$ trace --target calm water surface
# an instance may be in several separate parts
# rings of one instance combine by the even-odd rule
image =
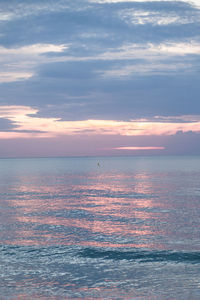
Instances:
[[[200,299],[200,157],[118,157],[92,158],[14,159],[0,159],[0,299],[132,299]]]

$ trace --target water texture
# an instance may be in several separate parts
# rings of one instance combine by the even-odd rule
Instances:
[[[192,157],[117,157],[6,159],[0,159],[0,281],[0,299],[117,299],[200,299],[200,171],[200,156]]]

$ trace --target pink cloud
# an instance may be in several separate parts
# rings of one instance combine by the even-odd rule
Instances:
[[[167,136],[174,135],[178,132],[196,132],[196,133],[200,132],[200,122],[196,116],[192,121],[191,115],[189,120],[182,122],[182,119],[174,117],[169,121],[161,117],[158,122],[158,116],[151,120],[145,119],[137,119],[128,121],[106,120],[93,120],[71,121],[63,121],[59,118],[51,118],[37,117],[38,110],[34,108],[26,106],[0,106],[0,118],[5,118],[12,122],[16,126],[13,131],[5,132],[0,132],[0,139],[27,138],[49,138],[69,135],[109,135],[132,136],[150,136],[154,135],[159,136]],[[176,121],[172,122],[174,118]]]
[[[162,147],[146,146],[139,146],[135,147],[117,147],[112,149],[121,150],[164,150],[165,148],[166,147]]]

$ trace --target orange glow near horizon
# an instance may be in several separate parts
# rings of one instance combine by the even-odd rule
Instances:
[[[112,149],[121,150],[163,150],[166,148],[164,147],[152,147],[150,146],[146,147],[138,146],[136,147],[120,147],[114,148]]]
[[[0,131],[0,139],[29,138],[53,138],[61,136],[82,134],[91,135],[110,135],[133,136],[173,135],[179,132],[200,132],[200,122],[197,118],[191,121],[187,120],[183,122],[158,121],[156,116],[153,120],[143,119],[137,119],[128,121],[106,120],[93,120],[71,121],[63,121],[59,118],[51,118],[37,117],[38,110],[34,108],[26,106],[0,106],[0,117],[11,121],[14,127],[11,131]],[[151,150],[156,149],[161,150],[165,148],[161,147],[152,147],[121,147],[115,149],[130,150]]]

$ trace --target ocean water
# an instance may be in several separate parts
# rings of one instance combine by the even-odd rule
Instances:
[[[200,299],[200,157],[174,157],[115,157],[20,159],[0,159],[0,299],[53,299],[171,299]]]

